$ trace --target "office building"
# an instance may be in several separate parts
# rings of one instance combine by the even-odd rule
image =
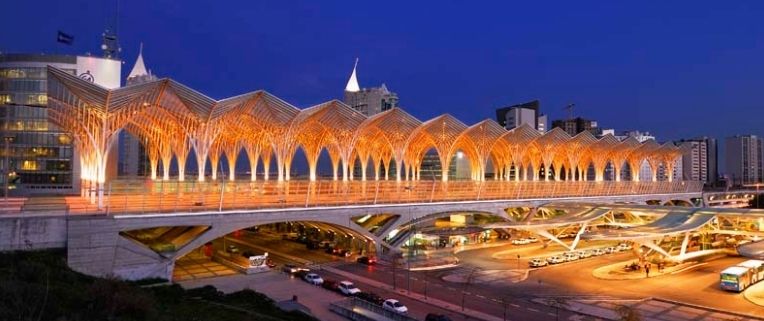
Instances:
[[[739,135],[726,138],[725,143],[725,164],[725,173],[729,178],[733,185],[743,185],[756,184],[762,182],[764,166],[762,166],[762,138],[754,135]]]
[[[79,190],[80,163],[70,136],[55,124],[49,121],[47,87],[47,65],[53,66],[83,79],[111,89],[120,87],[120,76],[121,64],[120,60],[87,56],[29,54],[0,54],[0,135],[10,140],[8,150],[2,149],[3,156],[8,155],[8,165],[4,157],[0,157],[3,171],[9,170],[9,187],[13,193],[21,194],[40,193],[67,193]],[[116,166],[108,169],[116,171]],[[117,174],[113,172],[108,175]]]
[[[552,123],[552,128],[561,128],[571,136],[574,136],[584,131],[590,131],[592,134],[597,135],[599,134],[599,130],[598,125],[596,121],[592,120],[585,119],[580,117],[575,118],[562,120],[554,120]]]
[[[357,59],[345,89],[344,94],[344,102],[351,107],[367,116],[371,116],[393,108],[398,107],[399,101],[397,94],[388,90],[384,83],[380,87],[364,88],[360,88],[357,76]]]
[[[547,128],[547,116],[540,113],[540,103],[537,99],[532,101],[525,103],[504,107],[496,109],[496,120],[501,126],[509,130],[520,126],[524,124],[536,129],[542,134],[546,132]]]
[[[679,146],[683,147],[682,162],[683,172],[683,176],[685,180],[701,181],[710,184],[714,184],[717,180],[718,175],[717,164],[717,153],[716,140],[712,138],[704,137],[689,139],[684,139],[677,142]]]

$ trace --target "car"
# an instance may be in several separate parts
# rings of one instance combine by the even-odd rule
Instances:
[[[352,282],[348,281],[342,281],[338,283],[337,288],[341,293],[348,296],[352,296],[356,295],[362,291],[356,287]]]
[[[545,260],[541,258],[534,258],[529,261],[529,266],[532,267],[542,267],[548,265],[548,262]]]
[[[539,242],[539,239],[535,237],[530,237],[526,239],[531,243],[535,243]]]
[[[565,238],[569,238],[572,237],[570,234],[566,233],[562,233],[558,235],[557,238],[561,239]]]
[[[238,247],[234,245],[229,245],[226,247],[226,251],[233,254],[238,253],[240,252]]]
[[[336,253],[335,254],[342,257],[350,257],[352,255],[351,251],[345,249],[341,249]]]
[[[333,280],[329,279],[324,279],[322,284],[321,285],[322,288],[332,291],[339,291],[338,287],[339,283]]]
[[[428,313],[426,316],[425,321],[450,321],[453,320],[448,317],[448,316],[440,314]]]
[[[324,281],[318,274],[314,273],[307,273],[303,278],[305,281],[314,285],[321,285]]]
[[[581,251],[577,251],[579,258],[588,258],[592,256],[592,251],[590,250],[579,250]]]
[[[519,239],[515,239],[511,241],[511,244],[518,245],[523,245],[528,244],[531,242],[527,239],[523,238]]]
[[[567,261],[561,256],[552,256],[546,259],[549,264],[557,264],[562,263]]]
[[[310,270],[306,268],[300,267],[293,264],[286,264],[282,267],[282,271],[286,273],[293,274],[297,273],[301,271],[309,272]]]
[[[383,309],[395,312],[401,314],[406,314],[408,311],[407,307],[401,303],[397,300],[393,299],[388,299],[384,301],[382,305]]]
[[[369,265],[374,265],[376,264],[376,260],[373,258],[372,257],[362,256],[363,257],[359,257],[356,261],[359,263]]]
[[[384,303],[384,299],[375,293],[371,292],[361,292],[356,295],[357,299],[358,298],[365,301],[375,305],[380,306]]]
[[[629,244],[625,243],[620,243],[619,245],[618,243],[617,249],[620,251],[626,251],[631,249],[631,246]]]
[[[332,247],[332,242],[330,241],[325,240],[320,242],[319,243],[319,247],[322,248],[328,248]]]
[[[291,240],[296,241],[298,238],[298,233],[284,233],[286,234],[282,234],[282,240]]]
[[[600,256],[606,254],[605,250],[600,248],[598,248],[596,249],[590,250],[593,256]]]
[[[563,257],[566,262],[574,261],[580,259],[578,253],[574,252],[567,252],[569,253],[565,253]]]
[[[605,253],[608,254],[617,253],[618,251],[619,250],[615,247],[612,246],[604,248]]]

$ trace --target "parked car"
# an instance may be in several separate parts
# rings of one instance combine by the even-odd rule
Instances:
[[[448,316],[439,314],[429,313],[426,316],[425,321],[451,321],[451,320]]]
[[[297,273],[301,271],[309,272],[310,270],[306,268],[297,266],[293,264],[285,264],[282,269],[282,271],[286,273],[293,274]]]
[[[337,286],[337,288],[341,293],[345,295],[350,296],[356,295],[362,291],[356,287],[352,282],[348,281],[341,281]]]
[[[534,243],[539,242],[539,239],[535,237],[530,237],[526,239],[530,242],[528,243]]]
[[[567,262],[578,260],[580,258],[577,252],[569,252],[564,254],[564,260]]]
[[[330,279],[325,279],[321,285],[324,288],[331,291],[338,291],[338,282],[335,281]]]
[[[523,245],[531,243],[528,239],[522,238],[520,239],[515,239],[511,241],[511,244],[518,245]]]
[[[388,299],[383,302],[382,307],[387,310],[395,312],[401,314],[406,314],[408,310],[406,306],[401,303],[397,300],[393,299]]]
[[[561,256],[552,256],[546,259],[549,264],[557,264],[562,263],[567,261]]]
[[[302,278],[306,281],[314,285],[319,285],[323,284],[324,280],[317,274],[315,273],[308,273]]]
[[[532,267],[542,267],[548,265],[548,262],[545,260],[541,258],[534,258],[529,261],[529,266]]]
[[[332,243],[333,242],[325,240],[320,242],[319,243],[319,247],[322,248],[327,248],[331,247]]]
[[[226,247],[226,251],[229,253],[236,254],[234,253],[239,253],[240,251],[238,247],[234,245],[229,245]]]
[[[374,265],[376,264],[376,260],[373,258],[365,256],[361,256],[363,257],[359,257],[356,261],[359,263],[369,265]]]
[[[618,243],[617,249],[620,251],[627,251],[631,249],[631,246],[629,244],[625,243],[620,243],[619,245]]]
[[[592,255],[595,256],[600,256],[606,254],[605,250],[600,248],[595,249],[591,250]]]
[[[592,254],[591,250],[579,250],[581,251],[577,251],[579,258],[588,258],[592,256]]]
[[[612,246],[604,248],[605,253],[610,254],[618,252],[618,249],[615,247]]]

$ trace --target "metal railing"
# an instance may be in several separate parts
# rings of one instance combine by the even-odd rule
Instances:
[[[99,209],[85,197],[71,196],[66,199],[69,214],[92,214],[99,213],[112,215],[123,214],[196,212],[318,207],[391,204],[405,204],[468,201],[546,199],[589,197],[631,196],[655,194],[700,193],[702,186],[701,182],[679,181],[675,182],[587,181],[531,181],[517,182],[495,181],[452,181],[448,182],[434,181],[314,181],[202,182],[116,180],[108,184],[103,208]]]

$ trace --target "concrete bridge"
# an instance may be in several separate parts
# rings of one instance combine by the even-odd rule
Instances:
[[[689,200],[700,196],[699,192],[682,193],[584,197],[534,198],[530,199],[449,201],[425,203],[379,204],[264,209],[191,212],[102,215],[77,215],[68,217],[66,240],[68,251],[68,263],[73,269],[89,275],[113,275],[127,279],[138,279],[152,277],[171,279],[175,261],[188,253],[213,240],[238,230],[263,224],[296,221],[325,223],[350,230],[374,244],[379,253],[396,249],[382,239],[388,232],[414,221],[420,222],[459,213],[478,213],[492,216],[508,221],[507,209],[519,207],[537,207],[550,202],[636,203],[644,204],[650,201],[658,200],[664,203],[673,200]],[[176,226],[203,227],[193,238],[173,252],[160,253],[124,235],[125,231],[151,228]],[[395,218],[373,233],[355,222],[354,217],[391,214]]]

